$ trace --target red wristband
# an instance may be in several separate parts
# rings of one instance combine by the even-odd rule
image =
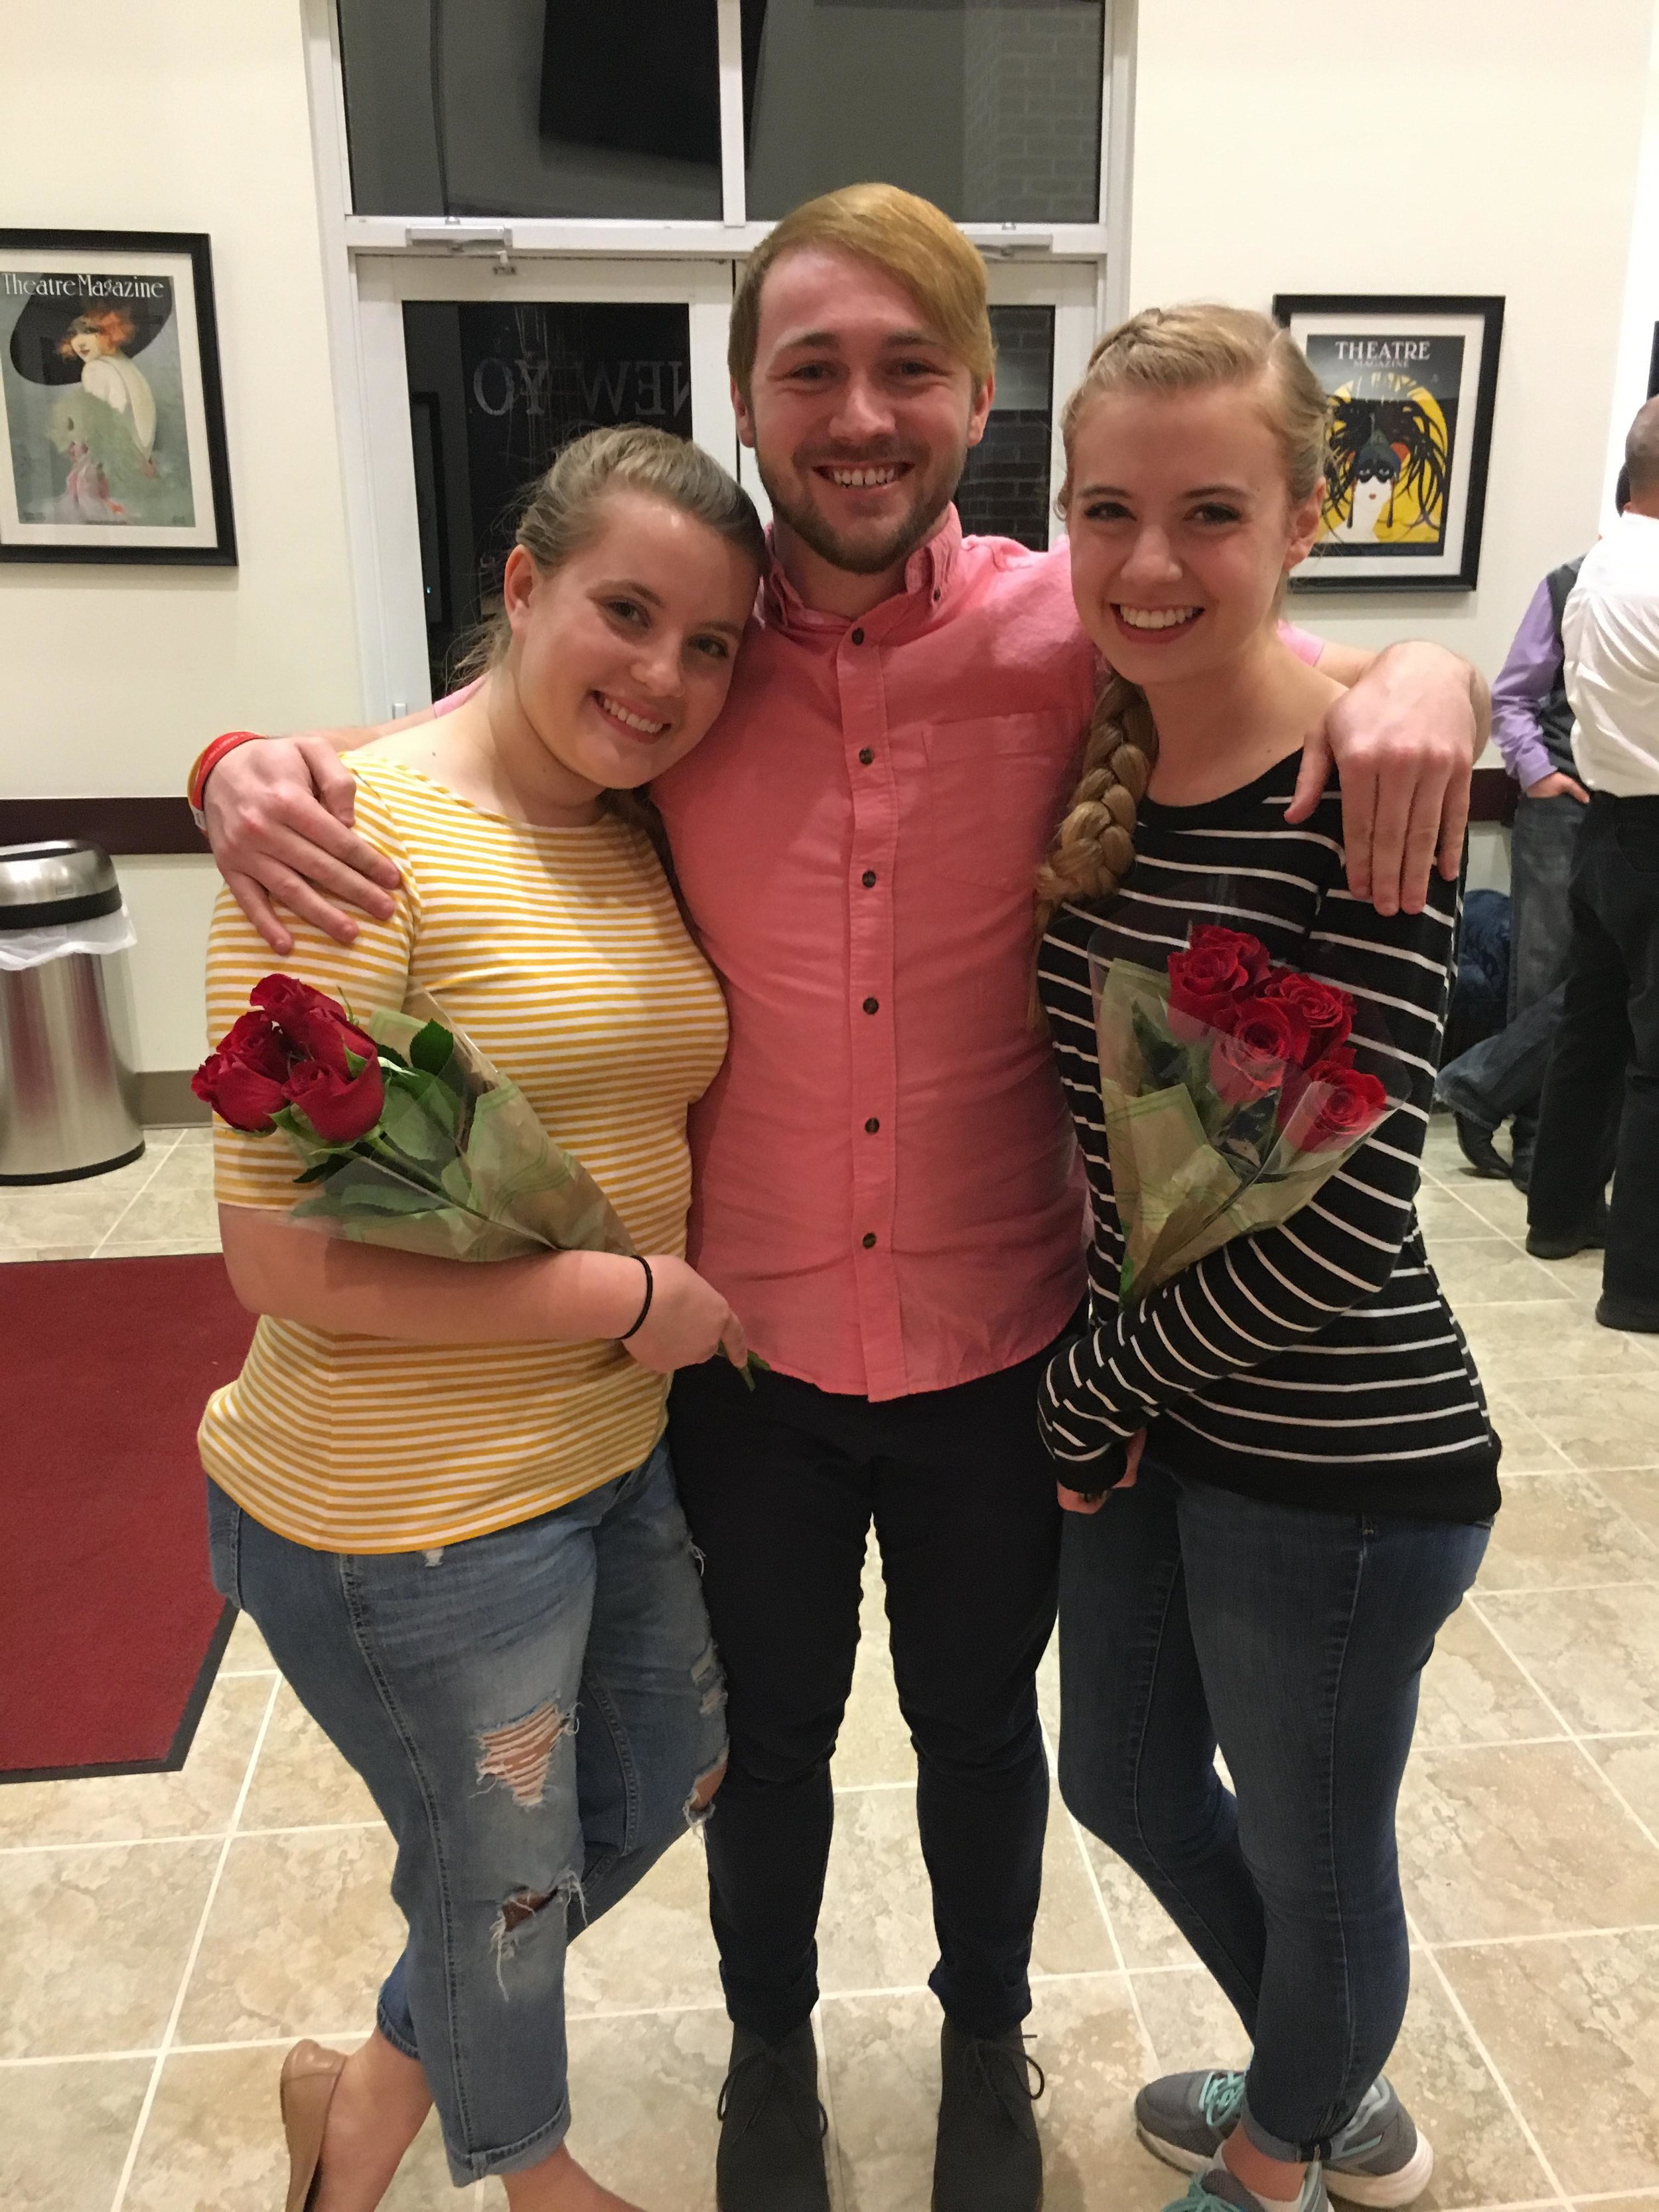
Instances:
[[[215,737],[198,757],[190,772],[186,792],[187,800],[192,810],[200,812],[207,781],[214,769],[228,753],[246,742],[258,741],[263,733],[248,731],[234,731]]]

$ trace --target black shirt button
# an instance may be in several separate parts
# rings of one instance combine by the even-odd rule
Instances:
[[[878,1132],[880,1126],[879,1118],[872,1116],[867,1119],[864,1126],[866,1133],[875,1133]]]
[[[861,627],[854,629],[851,633],[851,641],[855,645],[861,645],[865,641],[865,632]]]
[[[862,1239],[863,1247],[867,1249],[874,1247],[877,1243],[877,1237],[874,1232],[869,1232],[865,1235]]]
[[[876,872],[872,870],[866,870],[863,873],[861,880],[864,887],[868,888],[873,887],[878,880]]]
[[[873,1015],[878,1011],[879,1002],[875,996],[867,996],[862,1002],[863,1011],[869,1015]]]
[[[866,766],[872,764],[874,757],[873,750],[868,747],[860,749],[858,758],[860,763]]]

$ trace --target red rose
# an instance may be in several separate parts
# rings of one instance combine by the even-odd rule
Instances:
[[[1288,1002],[1269,999],[1264,994],[1255,995],[1231,1008],[1223,1018],[1222,1026],[1248,1050],[1293,1066],[1299,1065],[1306,1052],[1309,1040],[1307,1028],[1299,1010]]]
[[[1289,969],[1274,969],[1261,987],[1261,997],[1294,1007],[1308,1030],[1308,1043],[1300,1057],[1309,1066],[1333,1048],[1341,1045],[1352,1031],[1355,1004],[1350,995],[1316,977]]]
[[[346,1146],[363,1136],[380,1119],[384,1105],[384,1083],[378,1059],[369,1056],[357,1075],[350,1078],[317,1061],[301,1063],[294,1069],[287,1090],[288,1101],[303,1115],[324,1144]]]
[[[1304,1152],[1348,1147],[1369,1133],[1389,1112],[1389,1099],[1380,1079],[1353,1066],[1352,1053],[1338,1052],[1325,1056],[1308,1071],[1307,1080],[1284,1127],[1287,1141]]]
[[[246,1061],[219,1052],[210,1054],[191,1077],[191,1091],[233,1127],[252,1133],[267,1133],[273,1128],[272,1115],[288,1102],[287,1087]]]
[[[281,1031],[264,1013],[251,1012],[241,1016],[221,1042],[217,1051],[227,1059],[234,1060],[279,1083],[285,1082],[293,1056]]]
[[[376,1048],[371,1038],[350,1022],[344,1006],[299,979],[273,973],[257,984],[250,994],[254,1006],[263,1010],[283,1033],[294,1054],[316,1061],[343,1079],[349,1077],[347,1050],[369,1061],[376,1060]]]
[[[1226,951],[1248,975],[1252,984],[1261,982],[1270,972],[1270,957],[1265,946],[1256,936],[1216,925],[1199,925],[1189,930],[1188,951]]]
[[[1209,1078],[1218,1095],[1228,1106],[1244,1106],[1276,1091],[1284,1079],[1284,1063],[1254,1053],[1232,1036],[1222,1035],[1216,1038],[1211,1052]]]
[[[1197,1042],[1205,1029],[1218,1026],[1217,1015],[1250,993],[1268,971],[1269,957],[1259,939],[1212,924],[1191,928],[1186,950],[1170,956],[1167,963],[1170,982],[1169,1014],[1170,1031],[1182,1042]]]

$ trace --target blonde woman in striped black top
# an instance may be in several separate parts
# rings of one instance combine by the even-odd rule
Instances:
[[[1457,885],[1437,875],[1419,911],[1385,911],[1350,892],[1337,792],[1297,799],[1304,740],[1331,702],[1327,678],[1286,651],[1275,626],[1285,581],[1320,530],[1325,395],[1290,334],[1249,312],[1200,306],[1144,312],[1102,340],[1065,414],[1070,561],[1079,615],[1115,670],[1097,708],[1079,782],[1039,878],[1039,982],[1092,1197],[1089,1328],[1048,1364],[1039,1413],[1067,1511],[1060,1577],[1060,1790],[1072,1812],[1139,1873],[1210,1969],[1253,2041],[1250,2068],[1181,2072],[1144,2086],[1134,2114],[1145,2145],[1193,2177],[1180,2212],[1329,2212],[1331,2193],[1374,2208],[1409,2204],[1430,2180],[1433,2154],[1382,2073],[1404,2012],[1410,1968],[1394,1809],[1433,1638],[1477,1573],[1498,1502],[1498,1449],[1476,1371],[1425,1251],[1413,1207],[1451,967]],[[1117,1297],[1124,1242],[1104,1126],[1090,951],[1159,969],[1195,923],[1245,934],[1364,1008],[1359,1066],[1388,1075],[1399,1107],[1288,1223],[1238,1237],[1133,1304]]]
[[[534,492],[505,572],[504,609],[489,678],[453,715],[384,738],[354,755],[356,828],[397,867],[399,889],[346,949],[302,922],[286,969],[363,1011],[425,988],[520,1085],[552,1134],[590,1168],[647,1259],[575,1252],[479,1267],[333,1241],[289,1224],[294,1164],[283,1142],[218,1128],[216,1168],[225,1255],[237,1292],[261,1317],[246,1365],[209,1405],[201,1429],[216,1580],[253,1618],[305,1705],[368,1783],[398,1842],[393,1893],[408,1922],[407,1944],[382,1990],[374,2034],[349,2059],[302,2043],[283,2068],[292,2212],[362,2212],[377,2203],[434,2100],[458,2186],[499,2173],[514,2212],[599,2212],[620,2206],[567,2152],[563,1977],[567,1941],[625,1892],[714,1794],[725,1759],[724,1689],[662,1439],[667,1376],[680,1364],[746,1353],[740,1320],[682,1257],[690,1184],[684,1118],[722,1061],[726,1021],[717,983],[687,934],[633,790],[685,755],[724,702],[764,547],[747,496],[695,446],[639,428],[592,434],[564,453]],[[232,1023],[270,957],[227,893],[215,915],[209,979],[211,1034]]]

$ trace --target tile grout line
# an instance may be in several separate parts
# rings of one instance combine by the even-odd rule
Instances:
[[[122,2212],[161,2081],[226,1866],[241,1813],[250,1790],[276,1701],[281,1680],[272,1685],[189,1949],[111,2204],[111,2212]]]
[[[167,1161],[171,1158],[179,1146],[179,1134],[175,1133],[173,1142],[157,1158],[143,1183],[135,1191],[108,1230],[94,1243],[91,1256],[95,1259],[102,1254],[104,1248],[139,1199],[148,1191]]]
[[[1079,1822],[1061,1798],[1061,1810],[1089,1887],[1105,1929],[1117,1972],[1122,1976],[1145,2058],[1153,2073],[1160,2062],[1125,1954]],[[1039,1725],[1052,1785],[1055,1787],[1056,1764],[1046,1723],[1039,1713]],[[1065,1977],[1050,1976],[1041,1978],[1058,1980]]]
[[[1585,1739],[1572,1730],[1565,1716],[1482,1609],[1476,1592],[1469,1593],[1472,1607],[1507,1656],[1551,1714],[1566,1729],[1576,1751],[1582,1757],[1600,1784],[1656,1849],[1659,1850],[1659,1838],[1589,1750],[1587,1741],[1603,1740],[1599,1737]]]
[[[1478,1582],[1474,1589],[1486,1598],[1534,1597],[1586,1594],[1604,1590],[1623,1590],[1652,1589],[1659,1580],[1659,1562],[1654,1576],[1615,1581],[1571,1583],[1484,1584]],[[1547,1474],[1539,1476],[1510,1478],[1514,1480],[1559,1480],[1559,1476]],[[1583,1474],[1586,1471],[1574,1469],[1574,1473]]]
[[[1416,1948],[1431,1954],[1498,1948],[1513,1948],[1553,1942],[1572,1942],[1659,1934],[1659,1921],[1609,1927],[1587,1926],[1525,1931],[1504,1935],[1419,1940]]]
[[[55,1853],[139,1849],[152,1845],[177,1845],[222,1841],[228,1832],[223,1826],[191,1832],[93,1839],[86,1842],[53,1841],[0,1845],[0,1858],[48,1851]],[[383,1830],[386,1823],[376,1818],[360,1820],[298,1824],[239,1829],[234,1832],[239,1839]]]
[[[1571,2212],[1571,2203],[1560,2179],[1519,2102],[1431,1947],[1426,1952],[1431,1969],[1449,2003],[1519,2127],[1559,2206]],[[1407,1914],[1408,1933],[1421,1936],[1411,1914]]]

